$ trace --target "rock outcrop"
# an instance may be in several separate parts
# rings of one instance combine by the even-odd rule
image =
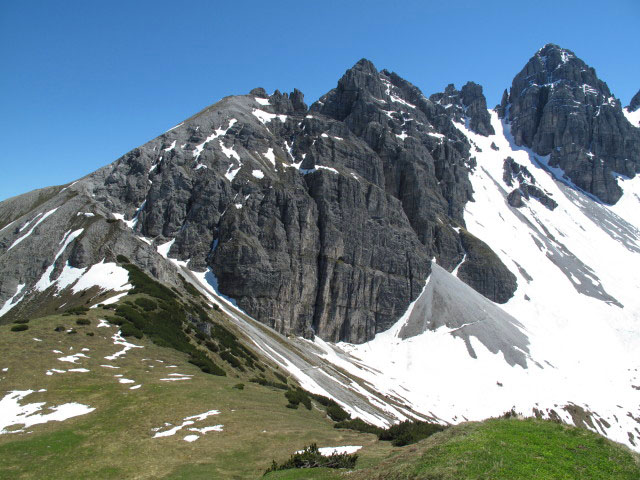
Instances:
[[[498,111],[508,119],[515,144],[527,146],[541,156],[549,156],[549,166],[561,168],[568,179],[579,188],[588,192],[607,203],[616,203],[622,193],[614,174],[632,177],[640,171],[640,131],[631,127],[624,117],[620,103],[611,93],[606,83],[598,78],[594,69],[587,65],[572,52],[549,43],[537,52],[514,79],[511,87],[507,106],[504,97]]]
[[[633,112],[640,110],[640,89],[634,96],[631,100],[630,103],[627,108],[628,111]]]
[[[81,269],[121,254],[169,284],[180,289],[179,277],[171,275],[163,256],[196,272],[207,271],[221,293],[233,299],[248,314],[281,332],[336,341],[364,342],[392,325],[419,294],[430,271],[432,257],[449,272],[465,258],[460,278],[493,301],[506,302],[516,289],[515,279],[488,246],[464,231],[464,206],[471,198],[469,143],[452,121],[467,122],[480,133],[491,134],[486,103],[480,86],[469,82],[460,92],[450,89],[446,101],[433,101],[395,73],[377,70],[371,62],[362,59],[341,78],[336,87],[307,109],[301,92],[267,94],[261,87],[247,95],[227,97],[114,162],[44,200],[39,209],[62,207],[49,221],[56,231],[44,243],[39,231],[23,243],[32,255],[17,275],[7,274],[20,250],[6,251],[18,234],[10,229],[0,232],[0,302],[12,297],[21,283],[28,293],[44,268],[53,264],[52,279],[56,279],[66,264]],[[73,245],[56,257],[63,232],[83,228]],[[12,208],[11,221],[30,211]]]
[[[519,164],[512,157],[507,157],[504,161],[504,168],[503,180],[507,185],[512,186],[517,182],[517,187],[508,194],[507,200],[510,205],[516,208],[524,206],[523,199],[528,200],[534,198],[550,210],[557,208],[557,202],[551,198],[551,196],[536,185],[536,181],[527,168]]]
[[[486,100],[481,86],[473,82],[469,82],[464,85],[460,91],[456,90],[454,84],[449,84],[443,93],[437,93],[430,96],[430,100],[437,104],[444,106],[448,115],[452,118],[459,122],[463,122],[468,119],[469,128],[476,133],[486,136],[495,134],[487,108]]]

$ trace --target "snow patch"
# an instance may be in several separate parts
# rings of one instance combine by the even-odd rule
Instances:
[[[0,400],[0,435],[5,434],[22,432],[34,425],[47,423],[53,421],[63,421],[78,416],[88,414],[96,409],[89,406],[73,402],[47,408],[51,413],[43,413],[45,402],[41,402],[26,404],[20,404],[23,399],[34,392],[34,390],[23,390],[21,391],[11,391]],[[22,428],[8,430],[8,427],[18,426],[22,425]],[[43,392],[46,390],[40,390],[37,392]]]
[[[15,240],[12,244],[7,250],[8,251],[18,245],[32,234],[35,229],[47,218],[53,214],[58,208],[58,207],[49,211],[42,215],[36,223],[31,227],[27,233]]]
[[[160,438],[174,435],[185,427],[192,425],[199,421],[203,421],[210,416],[217,415],[221,412],[217,410],[211,410],[201,414],[185,417],[180,425],[174,426],[168,430],[161,431],[163,427],[171,426],[171,423],[166,423],[161,427],[155,428],[151,430],[157,433],[153,434],[153,438]],[[210,431],[222,431],[223,425],[216,425],[217,430],[207,430]],[[204,428],[210,428],[209,426]],[[199,432],[204,434],[205,432]]]
[[[226,134],[233,126],[237,121],[236,119],[231,119],[227,128],[225,129],[219,128],[217,129],[200,144],[195,146],[194,150],[192,152],[193,157],[198,158],[204,149],[205,145],[210,142]],[[221,146],[222,144],[221,140],[220,142]]]
[[[63,253],[71,242],[77,238],[85,230],[81,228],[73,232],[67,231],[61,240],[62,246],[56,254],[52,263],[45,271],[34,287],[36,291],[44,291],[56,282],[51,280],[51,274],[52,274],[58,259]],[[66,271],[63,269],[64,276],[61,275],[58,280],[62,277],[62,283],[65,287],[59,287],[58,290],[64,288],[69,285],[69,282],[75,282],[84,271],[86,269],[74,269],[66,263],[65,267]]]
[[[129,272],[112,261],[105,263],[104,258],[100,263],[92,265],[79,279],[72,287],[72,292],[75,294],[81,291],[89,289],[93,287],[98,287],[102,290],[129,290],[133,287],[128,283]]]
[[[271,163],[275,169],[276,165],[276,161],[273,148],[269,148],[267,152],[264,155]]]
[[[17,300],[16,299],[20,293],[21,293],[25,286],[25,284],[19,284],[16,292],[12,297],[8,299],[0,309],[0,318],[4,315],[19,303],[23,299],[21,298]]]
[[[266,124],[277,118],[283,123],[285,123],[287,119],[287,115],[280,115],[272,114],[263,110],[259,109],[253,109],[252,113],[261,123]]]
[[[58,360],[63,362],[67,362],[76,364],[80,358],[91,358],[86,355],[82,353],[76,353],[78,354],[71,355],[64,357],[59,357]]]
[[[323,456],[328,456],[340,454],[350,454],[354,453],[362,448],[362,446],[338,446],[336,447],[322,447],[318,448],[318,452]],[[299,450],[294,453],[303,453],[304,450]]]
[[[123,347],[123,349],[110,356],[105,356],[104,358],[111,361],[115,360],[120,357],[126,354],[126,352],[134,348],[143,348],[143,346],[138,345],[127,342],[121,334],[119,329],[112,337],[114,345],[121,346]]]
[[[627,108],[622,108],[623,113],[629,122],[635,127],[640,128],[640,108],[634,112],[630,112]]]

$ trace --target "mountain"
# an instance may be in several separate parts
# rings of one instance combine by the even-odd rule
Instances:
[[[629,105],[623,109],[623,113],[631,124],[639,128],[640,128],[640,113],[638,113],[640,110],[640,90],[634,96],[631,101]]]
[[[598,79],[595,70],[587,65],[572,52],[549,43],[537,52],[514,79],[508,96],[504,97],[500,107],[510,124],[516,145],[529,147],[551,166],[561,168],[568,181],[606,203],[615,204],[623,194],[612,173],[633,178],[640,169],[640,132],[629,125],[622,112],[619,101],[611,93],[606,83]]]
[[[300,92],[267,96],[259,89],[246,96],[228,97],[102,169],[78,181],[45,204],[49,211],[62,207],[46,224],[60,234],[46,245],[15,227],[3,230],[1,240],[7,249],[1,265],[18,270],[0,286],[3,301],[15,294],[18,283],[31,287],[41,274],[40,265],[54,265],[53,279],[67,260],[74,274],[120,252],[167,281],[165,262],[154,252],[161,244],[167,255],[187,263],[192,270],[210,270],[217,278],[222,293],[234,299],[246,313],[281,332],[360,343],[389,328],[418,294],[431,269],[429,259],[435,256],[441,264],[452,270],[469,249],[482,251],[484,256],[470,255],[460,277],[493,301],[506,302],[515,291],[515,278],[488,247],[468,233],[459,234],[464,206],[472,195],[468,177],[469,147],[463,135],[453,126],[447,106],[426,99],[415,86],[386,71],[378,73],[370,62],[362,60],[346,73],[335,88],[307,110]],[[84,229],[81,239],[66,250],[56,248],[64,232]],[[22,249],[36,248],[25,264],[23,250],[11,249],[23,237]],[[473,94],[485,105],[481,90],[476,86]],[[29,298],[16,312],[28,313]],[[486,125],[486,109],[480,109],[481,125]],[[115,217],[123,223],[107,223]],[[11,203],[26,202],[21,196]]]
[[[269,388],[278,384],[293,391],[299,387],[332,400],[349,414],[381,427],[402,419],[420,419],[449,424],[501,415],[508,410],[585,427],[640,450],[640,386],[637,351],[640,346],[640,179],[640,130],[630,123],[631,107],[625,110],[591,68],[570,51],[548,43],[530,59],[494,110],[488,110],[482,87],[472,82],[427,96],[399,75],[361,59],[321,98],[308,108],[300,91],[268,94],[261,88],[221,100],[103,168],[71,184],[35,191],[0,202],[0,326],[6,330],[7,348],[24,332],[9,332],[9,324],[34,318],[51,327],[79,313],[95,324],[106,316],[122,328],[112,335],[139,336],[149,349],[172,347],[205,373],[221,373]],[[10,379],[13,391],[38,390],[25,370],[23,376]],[[22,342],[14,354],[27,356]]]

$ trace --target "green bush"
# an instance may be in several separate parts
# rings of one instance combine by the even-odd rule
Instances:
[[[335,422],[339,422],[347,420],[350,418],[350,414],[349,414],[337,404],[333,403],[326,408],[327,415]]]
[[[72,328],[73,329],[68,330],[67,333],[67,334],[71,335],[73,334],[77,334],[77,331],[76,330]]]
[[[256,377],[252,377],[249,381],[253,383],[256,383],[263,386],[267,386],[283,390],[288,390],[289,386],[288,385],[277,382],[267,380],[264,378]]]
[[[441,425],[433,423],[421,421],[405,421],[392,426],[387,429],[382,431],[378,436],[379,440],[391,441],[394,446],[402,446],[415,443],[445,429],[445,427]]]
[[[16,332],[28,330],[28,328],[29,328],[27,324],[16,324],[11,327],[11,331]]]
[[[65,315],[68,314],[79,315],[87,313],[89,310],[89,308],[85,306],[76,306],[78,307],[73,307],[68,309],[65,311]]]
[[[312,468],[317,468],[321,467],[328,468],[354,468],[358,458],[358,454],[335,454],[328,456],[321,455],[316,443],[304,448],[301,452],[293,454],[288,460],[280,465],[273,461],[271,467],[265,471],[265,475],[270,472],[289,469]]]
[[[86,334],[87,336],[91,336],[91,337],[95,335],[94,332],[87,332]]]
[[[205,345],[209,350],[213,352],[217,352],[219,351],[219,347],[214,343],[210,341],[206,341],[205,344]]]
[[[122,255],[117,255],[116,259],[118,263],[130,263],[130,261],[126,256]]]
[[[128,305],[122,305],[117,308],[115,313],[119,316],[124,318],[134,324],[137,329],[143,330],[147,325],[147,320],[145,316],[134,308]]]
[[[239,390],[244,390],[244,386],[245,387],[243,383],[239,383],[235,385],[232,388]]]
[[[297,408],[298,404],[301,403],[308,409],[306,410],[311,410],[311,400],[306,391],[302,389],[291,389],[285,392],[285,396],[289,402],[289,405],[286,405],[290,408]],[[289,407],[290,404],[296,407]]]
[[[195,297],[202,297],[204,298],[203,294],[189,282],[181,275],[179,275],[181,281],[183,285],[183,286],[188,293]]]
[[[205,373],[220,376],[226,376],[226,372],[212,361],[207,355],[203,352],[196,350],[191,356],[188,361],[193,364],[197,366]]]
[[[378,436],[385,430],[381,428],[370,424],[365,422],[359,418],[341,421],[334,424],[334,428],[349,429],[365,433],[369,433],[374,434]]]
[[[91,321],[89,319],[85,318],[79,318],[81,319],[77,319],[76,322],[77,325],[90,325],[91,323]]]
[[[143,293],[156,298],[168,301],[175,300],[177,297],[175,293],[165,286],[154,280],[136,266],[131,264],[124,264],[123,266],[129,273],[129,282],[134,285],[133,289],[129,291],[129,294]]]
[[[58,332],[62,332],[66,330],[66,327],[61,325],[59,325],[55,327],[54,331]]]
[[[242,365],[238,359],[229,351],[224,351],[219,354],[221,358],[231,365],[233,367],[241,371],[245,371],[244,367]]]
[[[125,323],[125,319],[117,316],[111,316],[113,317],[108,317],[107,320],[110,323],[119,326],[123,325]]]
[[[29,323],[30,319],[19,319],[12,322],[15,324],[25,324]]]
[[[287,377],[283,375],[276,371],[273,372],[273,373],[275,377],[284,383],[287,383]]]
[[[133,324],[125,322],[120,328],[121,335],[124,337],[128,337],[133,336],[139,339],[143,338],[143,332],[134,326]]]
[[[135,300],[135,304],[139,306],[145,311],[152,311],[156,309],[157,309],[157,303],[152,300],[148,299],[149,298],[140,297]]]

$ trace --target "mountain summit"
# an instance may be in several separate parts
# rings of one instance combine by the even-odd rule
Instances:
[[[514,79],[508,97],[503,98],[502,108],[509,123],[516,144],[528,147],[545,159],[549,166],[561,168],[567,180],[606,203],[615,204],[623,194],[616,181],[615,174],[633,178],[640,169],[640,131],[634,128],[626,121],[619,101],[611,93],[606,83],[598,78],[594,69],[588,66],[571,51],[552,44],[547,44],[536,53]]]
[[[640,345],[640,176],[640,129],[632,125],[606,84],[572,52],[550,43],[538,51],[517,74],[496,110],[488,110],[481,85],[471,82],[426,96],[415,85],[363,58],[347,71],[332,89],[307,108],[302,92],[252,90],[249,94],[226,97],[97,171],[69,185],[39,190],[0,202],[0,324],[97,308],[94,321],[114,306],[136,326],[123,323],[122,335],[163,335],[158,348],[179,345],[203,371],[216,372],[214,360],[262,385],[288,388],[277,375],[263,376],[256,359],[288,374],[307,390],[333,400],[352,415],[381,426],[409,418],[428,419],[444,424],[501,415],[508,410],[585,426],[637,449],[640,444],[637,364]],[[210,314],[233,325],[253,350],[242,350],[211,322]],[[145,307],[172,309],[172,331],[153,313],[160,326],[145,320]],[[136,304],[142,281],[159,298]],[[222,351],[211,331],[227,340]]]

